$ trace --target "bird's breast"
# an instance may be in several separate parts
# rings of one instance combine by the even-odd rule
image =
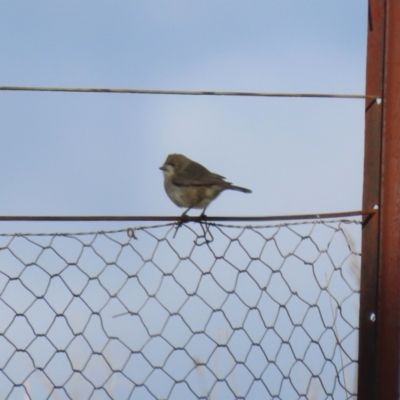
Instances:
[[[201,209],[207,207],[211,201],[215,199],[220,193],[222,188],[219,186],[214,185],[212,186],[177,186],[173,184],[169,179],[165,179],[164,184],[165,190],[170,199],[174,202],[177,206],[185,208],[197,208]]]

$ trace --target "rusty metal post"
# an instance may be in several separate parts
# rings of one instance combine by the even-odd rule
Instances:
[[[368,210],[375,205],[379,206],[380,212],[364,224],[363,231],[360,318],[359,367],[358,399],[362,400],[371,399],[381,399],[390,400],[399,398],[400,350],[400,0],[369,0],[369,20],[367,70],[367,94],[373,94],[381,97],[382,103],[366,101],[365,158],[363,208]]]
[[[377,310],[379,251],[378,243],[379,231],[379,212],[370,219],[365,217],[362,235],[362,252],[360,314],[359,349],[358,394],[358,400],[375,400],[377,392],[376,386],[377,362]],[[366,99],[364,165],[363,202],[363,209],[370,209],[380,205],[381,153],[382,119],[382,103]],[[366,93],[382,97],[383,87],[384,41],[384,6],[385,0],[371,0],[369,3],[367,51]]]
[[[380,257],[378,307],[378,388],[378,399],[399,399],[400,349],[400,4],[399,0],[386,0],[385,15],[385,47],[384,80],[382,104],[383,122],[381,179]]]

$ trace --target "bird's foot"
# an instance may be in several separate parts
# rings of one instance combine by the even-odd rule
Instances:
[[[185,222],[188,222],[189,221],[189,217],[186,213],[185,211],[181,216],[179,220],[179,223],[182,224]]]

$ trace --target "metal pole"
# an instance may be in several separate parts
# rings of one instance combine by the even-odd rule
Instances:
[[[382,152],[381,183],[381,190],[380,247],[380,271],[378,305],[378,399],[399,399],[400,349],[400,4],[399,0],[386,0],[385,7],[385,49],[383,99],[382,103],[383,121]]]
[[[379,213],[364,223],[362,235],[362,255],[360,313],[359,349],[358,400],[370,400],[377,399],[377,317],[379,254],[378,238],[379,234]],[[382,103],[375,101],[366,100],[364,164],[363,209],[368,209],[380,206],[381,156],[382,116]],[[374,93],[382,99],[383,85],[384,41],[384,8],[385,0],[371,0],[369,4],[367,54],[366,94]]]
[[[365,158],[363,207],[369,209],[377,205],[381,211],[366,223],[363,229],[361,292],[360,311],[359,372],[358,398],[362,400],[371,399],[381,399],[390,400],[399,398],[400,351],[400,2],[396,0],[369,0],[369,20],[367,70],[367,93],[381,96],[382,103],[366,100]]]

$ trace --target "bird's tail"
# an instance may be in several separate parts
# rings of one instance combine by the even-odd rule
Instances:
[[[239,191],[246,193],[252,193],[252,191],[246,188],[241,187],[232,185],[228,187],[230,188],[228,189]]]

